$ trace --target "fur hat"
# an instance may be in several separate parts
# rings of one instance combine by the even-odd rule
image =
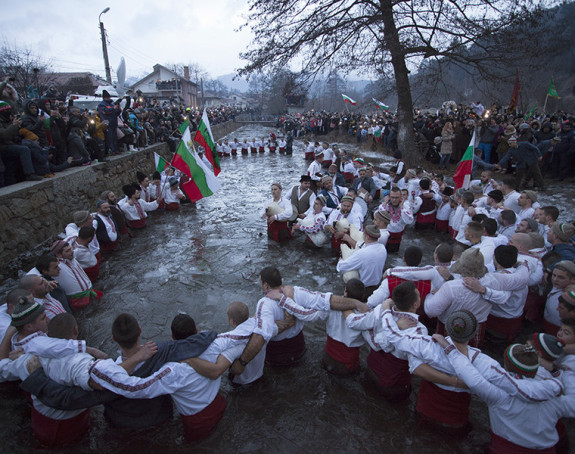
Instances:
[[[103,90],[102,93],[102,98],[104,99],[111,98],[111,97],[108,91],[107,90]]]
[[[34,300],[30,301],[25,298],[20,298],[19,302],[15,307],[11,315],[12,323],[11,321],[12,326],[19,327],[32,322],[40,315],[45,311],[45,307]]]
[[[516,133],[516,130],[514,126],[510,124],[506,126],[504,130],[504,135],[510,136]]]
[[[300,182],[311,182],[311,176],[307,175],[301,175],[300,180]]]
[[[543,358],[547,360],[552,362],[559,358],[563,352],[563,348],[565,344],[563,340],[551,335],[544,333],[533,333],[533,344],[534,348],[542,354]]]
[[[452,187],[448,186],[446,186],[442,192],[442,194],[449,197],[453,195],[454,191],[454,189]]]
[[[556,236],[563,242],[568,242],[575,232],[575,227],[570,223],[561,223],[557,221],[553,224],[552,229]]]
[[[486,269],[484,263],[484,257],[478,248],[469,248],[463,252],[458,260],[451,266],[450,271],[453,273],[462,275],[464,277],[471,277],[482,278],[486,273]]]
[[[474,314],[467,310],[458,310],[451,313],[445,324],[445,328],[448,335],[455,341],[461,343],[469,342],[476,334],[478,329],[478,323]]]
[[[366,234],[372,238],[373,238],[377,239],[381,237],[381,233],[380,231],[375,225],[371,224],[367,226],[364,231]]]

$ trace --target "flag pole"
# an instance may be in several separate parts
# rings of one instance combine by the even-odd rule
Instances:
[[[545,102],[543,108],[543,113],[547,112],[546,111],[546,106],[549,95],[547,92]]]

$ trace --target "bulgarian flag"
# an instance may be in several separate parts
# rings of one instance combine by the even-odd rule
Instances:
[[[216,152],[215,151],[215,144],[211,130],[206,110],[204,109],[201,121],[194,137],[194,140],[200,144],[205,150],[205,156],[212,165],[216,177],[221,171],[219,160]]]
[[[161,156],[154,152],[154,157],[156,170],[161,173],[164,170],[169,166],[169,163]]]
[[[221,185],[219,181],[211,170],[207,168],[193,147],[189,126],[184,132],[175,154],[172,160],[172,166],[178,169],[189,177],[189,181],[182,184],[182,189],[193,203],[205,197],[210,196],[220,189]]]
[[[474,151],[475,139],[475,130],[471,140],[471,141],[458,165],[454,176],[453,177],[456,187],[456,189],[461,188],[468,189],[470,183],[472,171]]]
[[[342,94],[342,96],[344,103],[350,103],[355,106],[357,104],[356,101],[349,97],[344,94]]]
[[[383,103],[379,101],[374,98],[372,98],[372,99],[378,108],[382,109],[384,111],[389,111],[389,106],[388,106]]]

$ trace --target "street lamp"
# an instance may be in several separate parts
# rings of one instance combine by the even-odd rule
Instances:
[[[99,23],[101,35],[103,53],[105,65],[106,79],[109,84],[112,84],[111,73],[108,56],[107,49],[104,25],[101,19],[102,14],[107,13],[111,8],[107,7],[100,13],[99,18]]]

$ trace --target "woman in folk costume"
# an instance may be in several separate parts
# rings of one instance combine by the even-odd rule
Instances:
[[[326,218],[322,210],[326,203],[326,199],[320,195],[315,200],[312,209],[313,211],[309,212],[304,219],[298,219],[292,228],[292,233],[298,229],[306,234],[306,243],[318,247],[320,247],[327,242],[327,237],[323,229],[326,222]]]
[[[271,185],[272,200],[266,203],[266,207],[261,217],[267,220],[268,232],[268,238],[272,239],[277,242],[291,239],[292,234],[287,224],[293,213],[293,208],[291,203],[289,200],[282,197],[282,188],[281,184],[276,182]]]

